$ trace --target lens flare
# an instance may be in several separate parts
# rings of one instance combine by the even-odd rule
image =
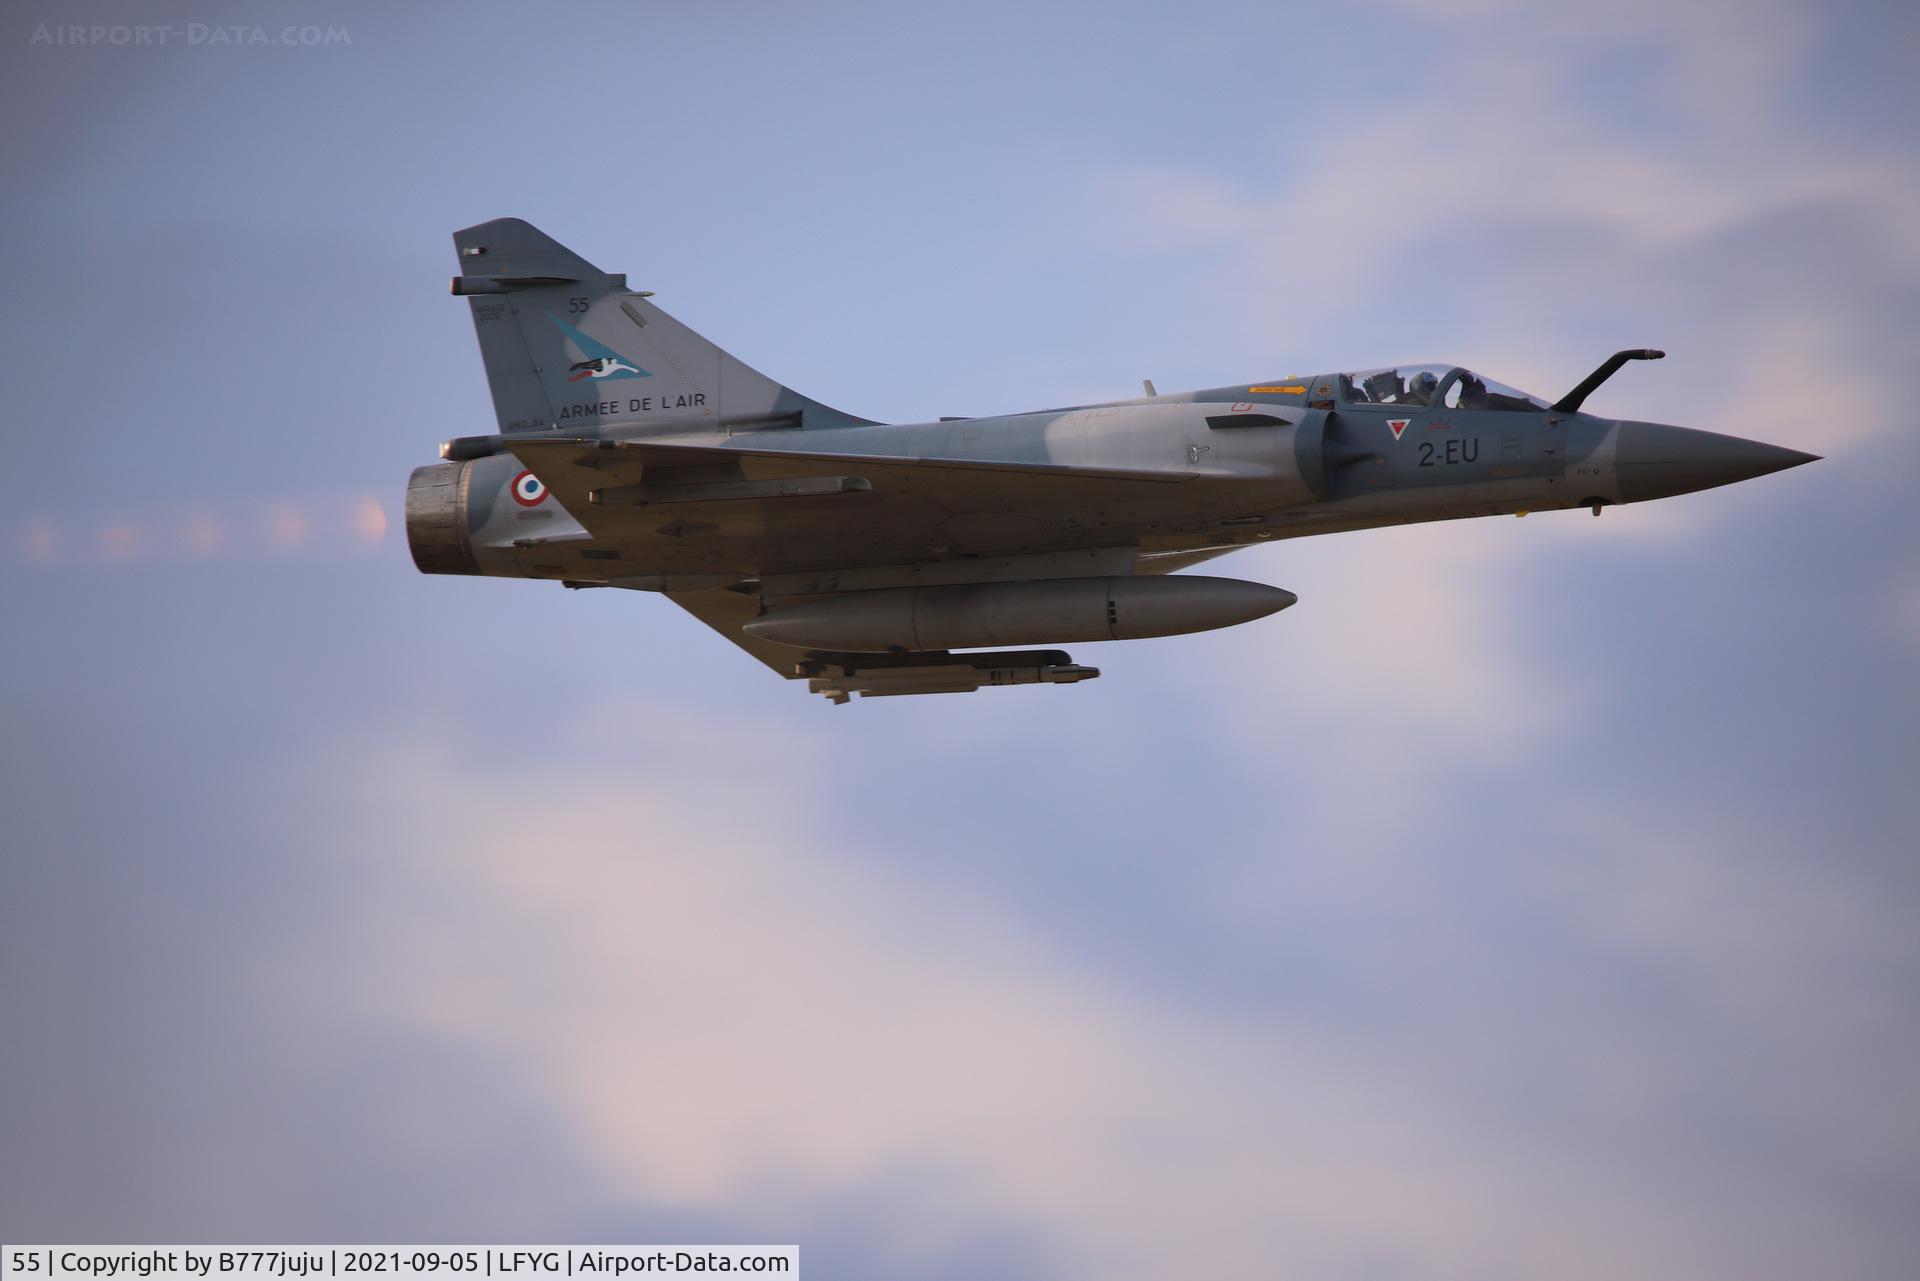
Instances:
[[[187,500],[176,503],[139,503],[114,512],[71,512],[61,519],[22,513],[22,524],[0,528],[0,565],[111,564],[253,559],[280,556],[363,556],[376,553],[388,538],[393,518],[380,499],[367,493],[333,493],[278,499]]]
[[[22,538],[22,545],[27,561],[36,564],[52,563],[57,550],[57,537],[51,525],[44,521],[35,521],[28,528]]]
[[[267,532],[274,544],[283,549],[290,550],[302,545],[311,533],[312,525],[303,510],[295,504],[289,502],[279,504],[275,507],[268,521]]]
[[[122,562],[131,560],[141,551],[141,540],[138,531],[129,523],[122,521],[109,524],[101,529],[98,536],[100,553],[104,559],[110,562]]]
[[[354,507],[352,518],[352,529],[361,542],[368,544],[377,544],[383,541],[388,531],[389,522],[384,507],[372,496],[364,496]]]
[[[209,508],[202,506],[191,512],[180,526],[181,539],[190,554],[202,557],[211,556],[219,550],[224,540],[224,530],[219,521]]]

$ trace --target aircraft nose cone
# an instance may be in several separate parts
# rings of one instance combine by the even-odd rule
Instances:
[[[1621,422],[1614,456],[1621,498],[1625,503],[1656,499],[1729,484],[1818,460],[1818,456],[1743,438],[1649,422]]]

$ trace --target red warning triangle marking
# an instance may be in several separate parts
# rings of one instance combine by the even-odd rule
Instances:
[[[1404,431],[1409,425],[1411,420],[1403,419],[1387,420],[1387,424],[1391,430],[1396,441],[1400,440]]]

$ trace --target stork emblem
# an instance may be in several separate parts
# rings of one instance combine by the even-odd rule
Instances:
[[[569,350],[568,383],[586,380],[602,381],[622,378],[651,377],[650,373],[631,360],[549,312],[549,317],[563,333]]]

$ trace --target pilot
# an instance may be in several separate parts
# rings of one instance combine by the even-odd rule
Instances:
[[[1407,403],[1424,407],[1432,404],[1438,381],[1436,375],[1430,371],[1420,371],[1409,381],[1407,393],[1405,398]]]

